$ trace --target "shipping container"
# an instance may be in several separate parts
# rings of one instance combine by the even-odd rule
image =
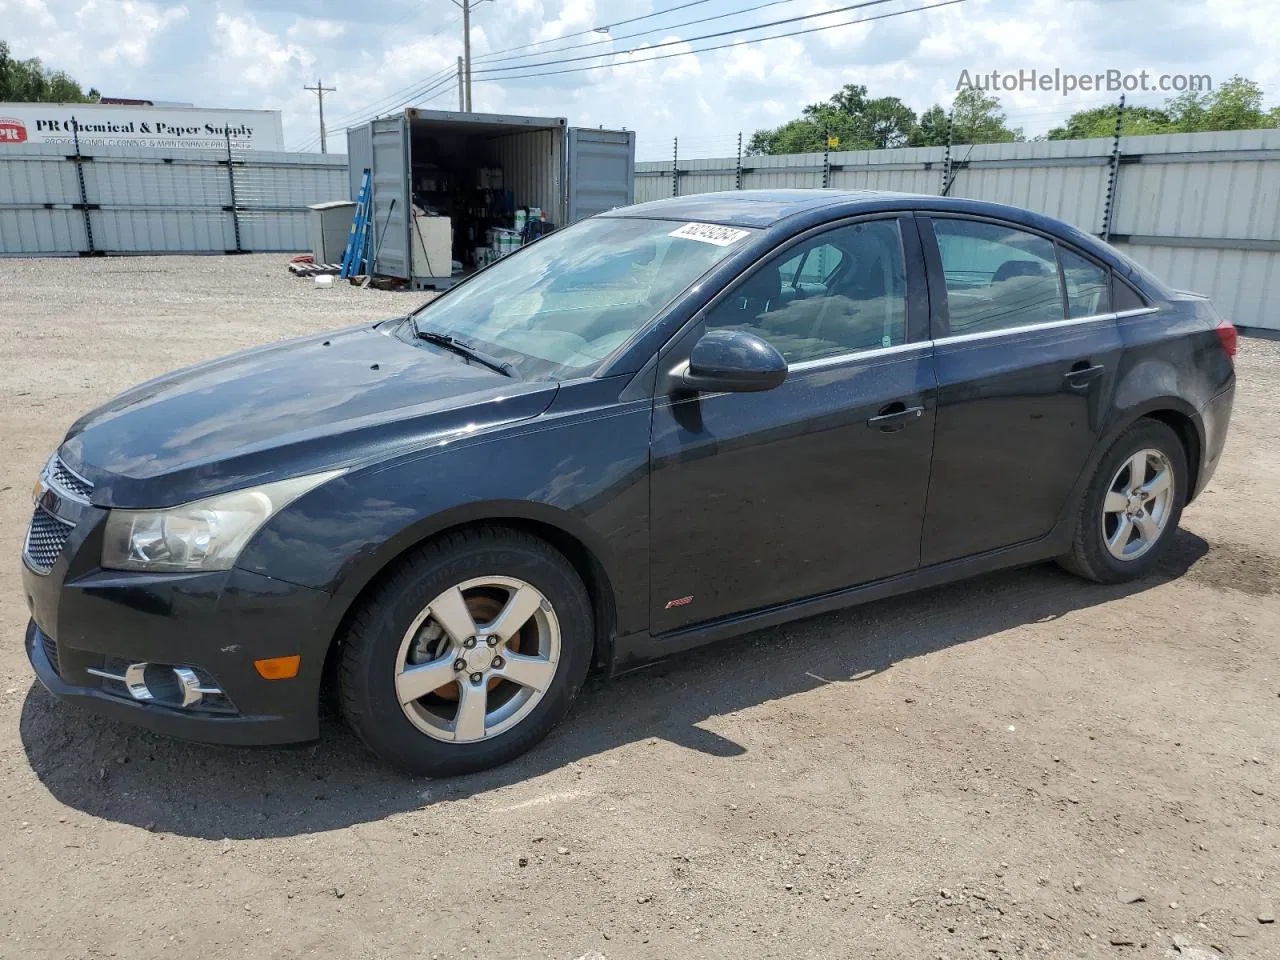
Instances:
[[[408,280],[414,287],[443,289],[521,243],[548,231],[634,201],[635,132],[570,127],[565,118],[544,118],[408,109],[401,115],[378,119],[348,130],[351,196],[356,200],[364,169],[372,170],[371,218],[374,275]]]

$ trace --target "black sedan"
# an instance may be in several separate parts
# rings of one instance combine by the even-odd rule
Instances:
[[[1144,576],[1168,546],[1184,506],[1206,486],[1221,456],[1233,399],[1236,332],[1201,296],[1174,291],[1112,248],[1065,224],[1014,208],[952,198],[824,191],[748,191],[655,201],[592,218],[517,251],[411,315],[251,350],[144,383],[75,422],[42,474],[23,555],[28,655],[41,682],[62,699],[178,737],[237,745],[313,740],[322,689],[333,689],[351,726],[380,756],[411,771],[446,775],[502,763],[529,749],[565,715],[591,668],[613,673],[729,635],[1004,567],[1054,559],[1081,577],[1110,583]]]

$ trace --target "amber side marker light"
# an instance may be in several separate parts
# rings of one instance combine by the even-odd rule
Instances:
[[[260,676],[267,680],[289,679],[297,676],[300,666],[300,655],[291,655],[279,657],[255,660],[254,665]]]

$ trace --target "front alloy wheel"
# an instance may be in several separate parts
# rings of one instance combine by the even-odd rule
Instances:
[[[343,712],[352,728],[376,754],[410,772],[440,776],[471,772],[509,761],[532,747],[562,719],[585,680],[594,647],[594,615],[587,590],[573,565],[548,543],[525,532],[498,527],[482,527],[445,535],[416,548],[400,560],[350,618],[342,642],[338,678]]]
[[[517,725],[535,708],[550,687],[559,664],[561,645],[560,625],[551,603],[534,586],[515,578],[490,576],[468,580],[441,593],[419,613],[404,634],[397,657],[396,692],[407,719],[429,737],[456,743],[471,743],[497,736]]]

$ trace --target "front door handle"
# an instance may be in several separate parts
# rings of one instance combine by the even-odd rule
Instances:
[[[878,415],[867,419],[867,427],[874,429],[878,429],[884,432],[895,432],[918,419],[923,415],[924,410],[922,406],[916,406],[908,407],[901,402],[895,402],[881,409]]]
[[[1063,375],[1070,387],[1077,388],[1085,386],[1102,375],[1105,371],[1105,366],[1100,364],[1091,364],[1087,361],[1080,361],[1074,365]]]

